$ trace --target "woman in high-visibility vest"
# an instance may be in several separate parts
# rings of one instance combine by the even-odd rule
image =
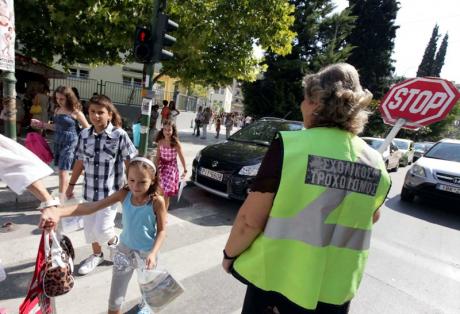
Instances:
[[[261,165],[248,197],[240,209],[223,252],[223,268],[248,286],[242,313],[263,313],[276,309],[278,313],[348,313],[350,302],[359,286],[367,259],[372,225],[379,219],[379,210],[390,188],[390,179],[381,156],[357,136],[363,129],[369,113],[365,110],[372,98],[372,94],[361,87],[356,69],[349,64],[341,63],[328,66],[315,74],[306,76],[304,80],[304,99],[300,105],[305,129],[300,131],[282,132],[274,139]]]

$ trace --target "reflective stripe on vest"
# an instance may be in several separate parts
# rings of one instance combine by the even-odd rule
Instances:
[[[326,224],[325,222],[330,213],[341,204],[345,197],[352,192],[344,190],[332,188],[328,188],[325,192],[296,215],[288,218],[270,217],[265,228],[264,236],[274,239],[288,239],[301,241],[308,244],[320,247],[331,245],[342,248],[347,248],[357,250],[365,250],[369,248],[370,244],[371,230],[367,230],[355,228],[334,224]],[[364,164],[368,166],[372,166],[378,163],[365,149],[356,162]]]

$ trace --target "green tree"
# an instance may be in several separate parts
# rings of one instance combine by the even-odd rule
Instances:
[[[288,55],[282,56],[275,51],[269,49],[266,53],[263,65],[267,69],[262,78],[255,82],[243,84],[243,92],[245,100],[245,112],[255,117],[267,116],[286,117],[293,119],[301,119],[299,104],[303,98],[302,85],[302,79],[306,72],[314,72],[328,64],[343,61],[347,58],[351,48],[346,42],[346,38],[353,28],[354,17],[350,16],[348,8],[339,13],[332,13],[335,7],[331,0],[308,1],[304,0],[293,0],[289,2],[295,6],[295,20],[292,30],[298,34],[293,43],[292,52]]]
[[[448,34],[446,33],[443,39],[440,47],[436,54],[436,56],[434,59],[432,72],[432,76],[439,77],[440,77],[441,71],[444,64],[445,56],[447,51],[448,43]]]
[[[236,0],[169,0],[167,10],[171,18],[179,24],[179,29],[175,34],[177,42],[172,49],[175,55],[174,59],[163,63],[162,72],[172,76],[180,77],[186,84],[191,82],[205,84],[228,84],[235,78],[241,80],[254,80],[258,70],[258,61],[253,55],[253,43],[280,54],[289,54],[294,33],[289,29],[294,19],[292,15],[293,7],[284,0],[269,0],[265,1],[251,0],[242,1]],[[29,0],[15,2],[17,37],[20,48],[24,53],[41,61],[50,64],[54,61],[65,66],[78,62],[92,64],[113,64],[133,61],[132,54],[133,37],[136,25],[148,25],[152,14],[152,0],[119,0],[115,1],[101,0]]]
[[[417,77],[432,76],[434,60],[435,58],[437,47],[437,42],[439,38],[439,27],[436,23],[432,31],[432,34],[426,48],[421,62],[418,68],[417,73]]]
[[[368,89],[373,93],[374,97],[378,99],[383,96],[388,89],[389,85],[389,81],[394,71],[393,60],[391,57],[394,47],[394,42],[396,35],[396,31],[399,27],[395,25],[396,16],[399,9],[399,1],[395,0],[349,0],[351,10],[351,14],[357,17],[354,28],[347,41],[354,47],[347,61],[358,69],[363,86]]]

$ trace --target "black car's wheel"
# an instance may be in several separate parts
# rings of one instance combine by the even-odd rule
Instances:
[[[414,199],[415,198],[415,194],[408,189],[403,187],[401,191],[400,198],[402,201],[407,202],[412,202]]]

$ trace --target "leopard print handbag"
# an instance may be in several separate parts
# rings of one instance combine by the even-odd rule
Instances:
[[[46,296],[50,297],[54,297],[66,294],[74,287],[74,279],[72,275],[73,271],[73,260],[71,256],[73,249],[69,252],[68,247],[71,246],[70,239],[66,238],[66,241],[61,243],[66,245],[65,249],[61,246],[54,231],[46,232],[45,239],[46,265],[43,277],[43,290]],[[50,245],[50,239],[51,241],[51,248]]]

